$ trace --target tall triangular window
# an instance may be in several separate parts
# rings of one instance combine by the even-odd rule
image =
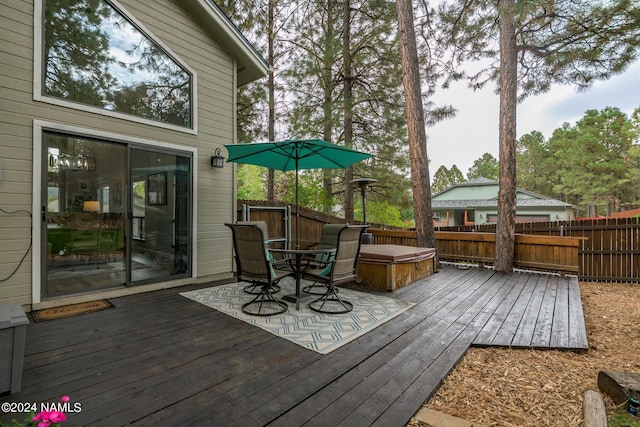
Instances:
[[[193,75],[188,71],[187,67],[125,14],[115,1],[108,0],[43,0],[43,65],[42,96],[56,98],[181,127],[193,128]]]

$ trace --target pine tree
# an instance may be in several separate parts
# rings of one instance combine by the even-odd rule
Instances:
[[[400,74],[398,70],[399,55],[395,35],[395,14],[391,3],[380,1],[340,2],[333,0],[326,2],[305,1],[300,3],[295,19],[295,34],[290,37],[290,62],[286,75],[292,101],[289,118],[293,135],[300,137],[320,137],[331,142],[374,154],[375,159],[353,165],[353,170],[309,171],[304,173],[322,176],[324,192],[335,201],[326,205],[327,209],[335,203],[343,204],[347,220],[353,213],[353,188],[349,182],[352,178],[366,176],[378,179],[379,184],[371,195],[402,204],[408,184],[405,176],[408,170],[406,136]],[[351,28],[345,38],[345,25]]]
[[[585,89],[595,81],[622,72],[629,63],[635,59],[639,48],[637,41],[640,36],[640,3],[627,0],[470,0],[465,2],[452,1],[442,3],[439,8],[440,25],[439,40],[451,49],[450,69],[458,70],[460,62],[476,60],[490,61],[490,65],[469,76],[459,71],[451,72],[449,79],[469,78],[471,88],[481,88],[488,82],[496,82],[500,95],[500,139],[499,144],[500,180],[495,269],[509,273],[513,268],[514,252],[516,170],[515,166],[516,100],[547,91],[555,84],[571,84]]]
[[[424,110],[422,102],[422,96],[414,22],[411,0],[398,0],[396,4],[398,19],[399,38],[402,57],[402,71],[405,96],[412,176],[412,186],[414,201],[414,213],[418,247],[436,247],[435,233],[432,218],[431,191],[428,164]]]
[[[467,173],[467,179],[469,180],[482,177],[493,180],[498,180],[499,174],[499,165],[498,161],[494,156],[489,153],[484,153],[481,158],[475,160],[473,164],[469,169]]]
[[[462,173],[456,165],[452,165],[451,169],[448,169],[444,166],[442,166],[435,172],[433,181],[431,187],[431,192],[436,193],[440,192],[454,185],[465,181],[464,177]]]

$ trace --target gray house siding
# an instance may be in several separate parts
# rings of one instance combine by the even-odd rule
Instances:
[[[233,269],[231,235],[223,224],[234,219],[235,195],[234,167],[227,165],[222,169],[212,169],[209,160],[216,148],[224,149],[223,144],[235,142],[237,67],[237,59],[215,40],[211,29],[197,23],[189,9],[183,7],[179,1],[161,0],[146,2],[124,0],[118,3],[194,71],[195,76],[196,128],[183,131],[107,115],[81,108],[75,108],[34,100],[34,0],[0,0],[0,190],[1,208],[8,212],[21,211],[10,215],[0,212],[0,280],[8,277],[17,267],[32,241],[31,228],[34,224],[33,247],[16,272],[7,280],[0,282],[0,302],[25,305],[28,309],[34,301],[38,307],[67,303],[185,284],[186,280],[102,292],[97,295],[70,297],[62,301],[37,302],[34,283],[38,281],[39,234],[39,212],[35,211],[40,184],[34,182],[34,146],[39,140],[34,123],[43,123],[47,126],[82,130],[90,136],[94,133],[111,135],[116,139],[141,141],[146,144],[181,148],[194,153],[194,229],[195,239],[193,271],[195,276],[187,282],[205,281],[231,276]],[[252,70],[254,74],[264,75],[265,69]],[[27,212],[33,212],[33,222]]]

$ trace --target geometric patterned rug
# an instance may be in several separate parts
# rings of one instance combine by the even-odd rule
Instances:
[[[353,303],[354,308],[351,312],[343,314],[327,314],[314,312],[308,308],[307,304],[300,304],[300,311],[296,310],[294,303],[288,303],[288,311],[282,314],[266,317],[250,316],[241,311],[241,305],[254,297],[242,291],[246,283],[236,283],[218,286],[181,293],[181,295],[249,323],[275,335],[322,354],[326,354],[361,336],[405,311],[414,305],[400,302],[391,298],[340,288],[339,296]],[[283,290],[273,295],[278,299],[295,291],[295,282],[293,278],[287,277],[278,282]],[[301,288],[309,284],[302,280]]]

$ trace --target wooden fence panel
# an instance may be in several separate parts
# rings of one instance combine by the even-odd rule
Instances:
[[[280,202],[250,201],[238,200],[237,207],[237,219],[242,219],[243,204],[251,205],[251,220],[261,220],[267,222],[270,238],[280,238],[286,236],[285,229],[290,223],[291,240],[295,242],[296,236],[296,227],[298,215],[296,215],[295,206],[291,207],[290,218],[287,218],[283,209],[269,209],[272,208],[284,208],[290,205]],[[345,223],[344,219],[337,218],[319,213],[306,208],[300,208],[300,212],[299,216],[300,222],[300,241],[311,242],[319,242],[323,225],[329,223]]]
[[[579,273],[579,260],[578,255],[579,247],[583,238],[553,236],[516,234],[515,239],[515,263],[516,267],[576,273]]]
[[[289,225],[288,221],[290,220],[285,214],[285,212],[281,210],[261,209],[252,209],[250,213],[250,221],[264,221],[267,223],[268,233],[268,239],[284,239],[287,234],[287,229]],[[238,214],[238,219],[242,220],[242,215]]]
[[[446,260],[463,261],[483,263],[492,263],[495,258],[495,234],[491,233],[470,233],[448,232],[436,232],[436,239],[438,255],[440,260]]]
[[[557,236],[579,238],[577,251],[550,241],[551,245],[516,242],[515,255],[518,266],[533,268],[538,265],[552,265],[564,271],[576,272],[581,280],[640,283],[640,218],[615,218],[586,220],[525,223],[516,223],[516,235]],[[441,259],[445,259],[441,254],[448,254],[452,259],[465,260],[476,262],[493,262],[494,254],[494,245],[490,242],[467,240],[456,238],[452,240],[445,239],[442,233],[449,232],[484,233],[495,233],[495,224],[436,228],[437,249]],[[300,240],[318,241],[321,233],[322,225],[326,223],[345,223],[344,219],[318,213],[301,207],[300,220]],[[394,244],[410,246],[418,245],[414,229],[402,229],[371,224],[370,230],[375,244]],[[285,203],[270,203],[262,201],[238,201],[238,212],[241,213],[241,203],[268,206],[285,206]],[[293,208],[291,223],[292,233],[295,233],[295,208]],[[272,219],[267,220],[271,234]],[[273,223],[274,233],[278,231],[277,224]]]
[[[561,221],[542,223],[522,223],[516,224],[516,233],[541,235],[578,237],[583,239],[580,245],[578,255],[578,275],[580,280],[589,281],[622,282],[640,283],[640,218],[606,218],[571,221]],[[495,223],[486,225],[442,228],[439,230],[473,232],[471,231],[495,232]],[[555,252],[553,257],[563,257],[562,252]]]
[[[640,222],[638,218],[614,218],[583,221],[577,221],[567,225],[567,231],[574,235],[581,235],[587,237],[589,241],[582,250],[580,263],[581,267],[580,277],[582,280],[597,281],[631,282],[636,283],[640,282],[640,254],[638,250],[640,243]]]
[[[553,236],[522,235],[517,234],[515,238],[515,267],[520,268],[577,273],[579,269],[578,256],[578,250],[581,239],[577,238]],[[495,257],[495,234],[480,232],[446,232],[440,231],[435,233],[436,237],[438,257],[442,260],[488,264],[493,264]],[[415,246],[416,238],[414,231],[406,231],[375,229],[371,229],[374,244],[394,244]]]
[[[393,244],[407,246],[417,246],[417,239],[416,232],[412,230],[391,230],[375,228],[371,228],[367,230],[372,234],[374,244]]]

